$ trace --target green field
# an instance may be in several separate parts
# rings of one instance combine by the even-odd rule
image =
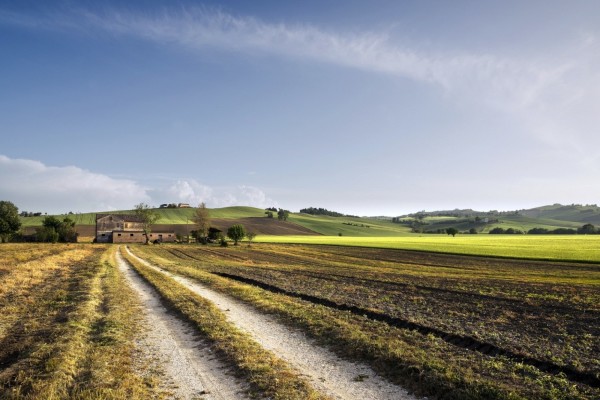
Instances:
[[[413,235],[397,237],[304,236],[258,236],[255,241],[271,243],[322,244],[415,250],[460,254],[553,260],[562,260],[592,262],[600,262],[600,235],[468,235],[453,237],[445,235]]]
[[[390,237],[405,236],[410,234],[410,228],[404,225],[393,223],[390,221],[367,218],[341,217],[334,217],[319,215],[315,215],[292,213],[289,217],[288,221],[303,226],[323,235],[335,236],[339,236],[340,233],[344,236],[379,237]]]
[[[210,217],[215,218],[231,219],[251,217],[265,217],[264,210],[256,208],[239,206],[240,207],[229,207],[209,209]],[[195,213],[195,208],[164,208],[154,210],[160,215],[160,219],[156,224],[190,224]],[[55,215],[60,219],[67,217],[75,221],[76,225],[95,225],[95,221],[96,213],[81,213],[83,214],[60,215]],[[41,226],[45,216],[37,217],[21,217],[21,222],[24,227],[35,226]],[[104,211],[100,213],[132,214],[134,210],[119,210],[117,211]]]

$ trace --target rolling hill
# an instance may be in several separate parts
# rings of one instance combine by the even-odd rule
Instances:
[[[420,217],[423,232],[433,232],[453,227],[464,233],[472,228],[481,233],[486,233],[495,227],[510,228],[526,231],[535,227],[548,229],[567,228],[575,229],[586,223],[600,225],[600,208],[595,205],[556,205],[546,206],[511,212],[480,212],[472,210],[462,210],[422,212],[397,218],[403,223],[393,222],[391,217],[365,217],[316,215],[300,213],[290,213],[288,221],[279,221],[275,218],[267,218],[263,209],[241,206],[209,209],[212,225],[222,230],[236,223],[240,223],[258,234],[269,235],[312,235],[374,237],[393,237],[411,235],[411,223]],[[155,210],[160,216],[156,228],[173,230],[184,235],[193,228],[194,208],[163,208]],[[93,234],[96,213],[56,215],[61,219],[67,216],[75,221],[79,232],[86,236]],[[24,227],[29,231],[42,224],[44,216],[20,218]],[[112,212],[126,214],[133,213],[132,209]]]

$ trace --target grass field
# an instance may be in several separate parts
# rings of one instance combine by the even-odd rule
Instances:
[[[0,248],[0,380],[0,399],[63,399],[67,398],[90,399],[137,399],[160,398],[160,391],[153,387],[151,374],[144,377],[134,371],[133,360],[134,340],[140,328],[137,321],[139,312],[137,300],[116,269],[106,247],[85,245],[3,244]]]
[[[195,208],[164,208],[155,210],[160,217],[156,224],[185,224],[192,223],[192,219],[195,212]],[[230,207],[211,209],[209,211],[211,218],[228,218],[232,219],[252,217],[265,217],[264,210],[256,208],[239,206],[240,207]],[[96,213],[80,213],[82,214],[60,215],[56,215],[60,219],[67,217],[75,221],[76,225],[95,225]],[[21,221],[24,227],[35,226],[41,226],[45,216],[37,217],[21,217]],[[133,214],[133,210],[121,210],[119,211],[105,211],[101,213]]]
[[[390,221],[367,218],[337,217],[303,214],[290,214],[288,221],[301,225],[323,235],[337,236],[341,233],[344,236],[377,237],[384,236],[388,237],[405,236],[410,234],[410,228],[404,225],[393,223]]]
[[[589,262],[600,262],[600,235],[460,235],[453,237],[446,235],[412,235],[397,237],[301,236],[258,236],[254,241],[268,243],[325,244],[334,245],[385,248],[439,252],[460,254],[554,260],[565,260]]]
[[[342,356],[370,363],[380,373],[420,394],[442,399],[592,399],[600,397],[600,363],[596,356],[600,351],[600,267],[595,265],[484,258],[372,248],[267,244],[224,248],[205,246],[136,246],[134,252],[170,271],[193,278],[251,304],[264,312],[276,315],[282,322],[303,330],[320,342],[329,345]]]

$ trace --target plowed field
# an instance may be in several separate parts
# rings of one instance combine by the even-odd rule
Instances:
[[[296,300],[298,307],[324,307],[335,319],[357,318],[355,335],[368,336],[349,344],[330,332],[313,332],[319,339],[332,341],[339,352],[370,361],[393,380],[407,382],[418,393],[451,398],[598,398],[600,393],[600,265],[531,261],[462,256],[394,250],[331,246],[273,245],[262,244],[229,248],[194,246],[165,246],[141,249],[149,256],[174,266],[185,267],[256,287]],[[288,316],[288,323],[308,325],[303,322]]]

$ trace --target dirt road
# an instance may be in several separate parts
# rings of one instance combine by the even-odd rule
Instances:
[[[145,313],[144,325],[148,328],[144,336],[138,344],[145,358],[164,372],[164,386],[176,399],[199,399],[230,400],[247,398],[244,393],[247,385],[234,378],[227,367],[213,356],[209,346],[194,335],[192,328],[168,312],[160,302],[158,293],[135,272],[124,260],[118,251],[117,258],[118,265],[135,291],[139,294]]]
[[[137,258],[142,262],[180,283],[201,296],[211,301],[226,314],[230,322],[251,335],[253,339],[266,349],[272,351],[306,376],[315,388],[335,399],[353,399],[412,400],[417,398],[408,394],[405,389],[391,383],[380,377],[369,367],[363,364],[353,363],[342,359],[330,351],[317,345],[298,330],[294,330],[275,321],[272,317],[262,314],[251,307],[187,278],[179,276],[151,264],[138,257]]]

